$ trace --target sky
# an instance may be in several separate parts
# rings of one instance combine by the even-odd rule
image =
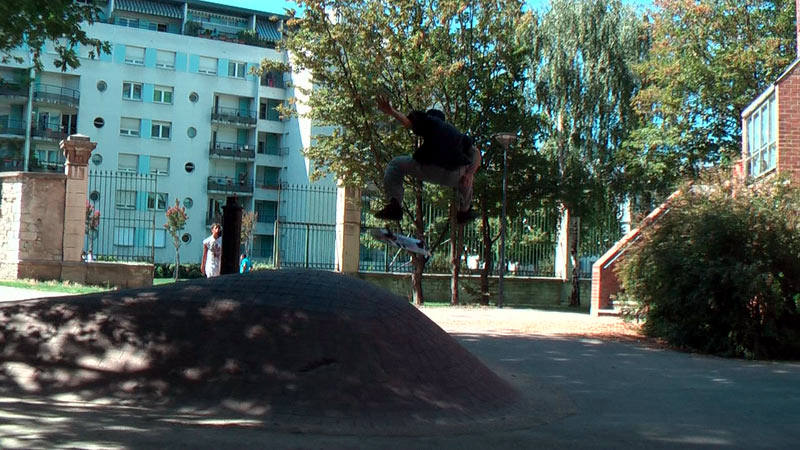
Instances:
[[[285,8],[296,8],[296,4],[292,1],[284,0],[206,0],[215,3],[240,7],[260,11],[278,13],[284,13]],[[625,3],[638,7],[645,7],[652,6],[653,0],[621,0]],[[549,3],[549,0],[527,0],[527,3],[533,7],[538,8]]]

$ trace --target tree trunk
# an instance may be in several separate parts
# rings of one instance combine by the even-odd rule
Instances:
[[[575,217],[571,220],[570,233],[572,236],[570,254],[571,254],[573,267],[572,274],[572,291],[570,296],[569,307],[580,307],[580,288],[579,284],[580,270],[579,248],[580,232],[580,217]]]
[[[180,262],[179,251],[176,247],[176,263],[174,273],[174,280],[177,282],[179,279],[179,274]]]
[[[489,288],[489,275],[491,272],[493,264],[493,260],[491,234],[489,226],[489,220],[485,198],[481,198],[481,228],[483,248],[483,256],[482,260],[483,266],[480,275],[480,288],[481,292],[480,305],[489,306],[490,295]]]
[[[424,268],[426,261],[421,255],[413,254],[412,259],[413,270],[411,279],[412,283],[412,298],[415,305],[420,306],[424,305],[424,300],[422,286],[422,279]],[[420,181],[415,184],[415,221],[414,219],[415,236],[419,239],[425,239],[424,232],[424,218],[422,202],[422,186]],[[426,244],[429,241],[425,240]]]
[[[459,305],[459,290],[458,292],[461,254],[461,241],[463,230],[463,226],[457,224],[456,217],[456,211],[455,202],[451,202],[450,217],[451,236],[450,245],[451,267],[451,296],[450,305]]]

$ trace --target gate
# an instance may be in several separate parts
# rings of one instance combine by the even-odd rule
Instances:
[[[156,228],[156,212],[169,206],[165,194],[158,193],[157,175],[128,172],[91,171],[89,175],[87,209],[90,204],[94,211],[100,211],[100,218],[95,229],[89,226],[89,221],[87,216],[87,229],[84,247],[87,253],[91,251],[95,259],[106,261],[133,261],[154,263],[155,244],[163,245],[162,240],[166,240],[165,231],[162,227]]]
[[[335,187],[307,185],[294,185],[282,184],[279,193],[280,197],[278,209],[276,253],[276,267],[298,267],[331,270],[335,270],[336,200],[337,192]]]

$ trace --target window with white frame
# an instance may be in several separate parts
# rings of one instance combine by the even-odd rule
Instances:
[[[147,195],[147,208],[151,210],[165,210],[167,205],[168,197],[168,193],[161,193],[149,192]]]
[[[119,246],[133,246],[134,242],[135,228],[133,227],[114,227],[114,245]]]
[[[132,173],[136,173],[138,169],[138,155],[134,154],[118,153],[118,171],[121,172]]]
[[[135,118],[122,117],[120,123],[120,135],[139,137],[140,135],[141,119]]]
[[[171,126],[171,122],[164,122],[152,121],[151,134],[152,138],[157,139],[170,139]]]
[[[160,175],[169,175],[169,164],[170,158],[165,157],[150,156],[150,173]]]
[[[777,105],[774,93],[759,105],[747,119],[747,146],[749,157],[749,174],[754,177],[758,177],[775,168],[777,153],[776,147],[777,135]]]
[[[132,190],[116,190],[115,197],[115,202],[117,209],[136,209],[136,191]]]
[[[172,104],[173,102],[173,88],[166,86],[160,86],[156,85],[154,88],[153,100],[155,103]]]
[[[228,64],[228,76],[231,77],[241,78],[245,78],[246,64],[243,62],[230,61]]]
[[[132,82],[123,82],[123,88],[122,95],[123,99],[141,101],[142,99],[142,83]]]
[[[213,58],[201,56],[199,58],[199,63],[198,72],[207,74],[212,75],[217,75],[217,68],[218,62],[217,58]]]
[[[138,65],[144,65],[145,48],[141,47],[131,46],[125,46],[125,62],[129,64]]]
[[[172,51],[161,50],[157,50],[156,55],[156,67],[171,70],[175,70],[175,59],[176,53]]]

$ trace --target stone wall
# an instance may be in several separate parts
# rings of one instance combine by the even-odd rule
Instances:
[[[554,278],[529,277],[504,277],[504,304],[508,306],[546,308],[558,308],[567,307],[572,282]],[[405,298],[411,299],[411,274],[384,273],[367,273],[361,272],[354,275],[361,279],[371,282]],[[450,302],[450,275],[443,275],[425,274],[423,278],[423,293],[426,301],[435,302]],[[480,280],[479,276],[467,276],[462,275],[459,279],[459,292],[462,303],[477,303],[479,298]],[[581,307],[577,310],[588,313],[591,287],[591,280],[580,280],[581,294]],[[496,296],[497,277],[490,277],[490,293]]]

